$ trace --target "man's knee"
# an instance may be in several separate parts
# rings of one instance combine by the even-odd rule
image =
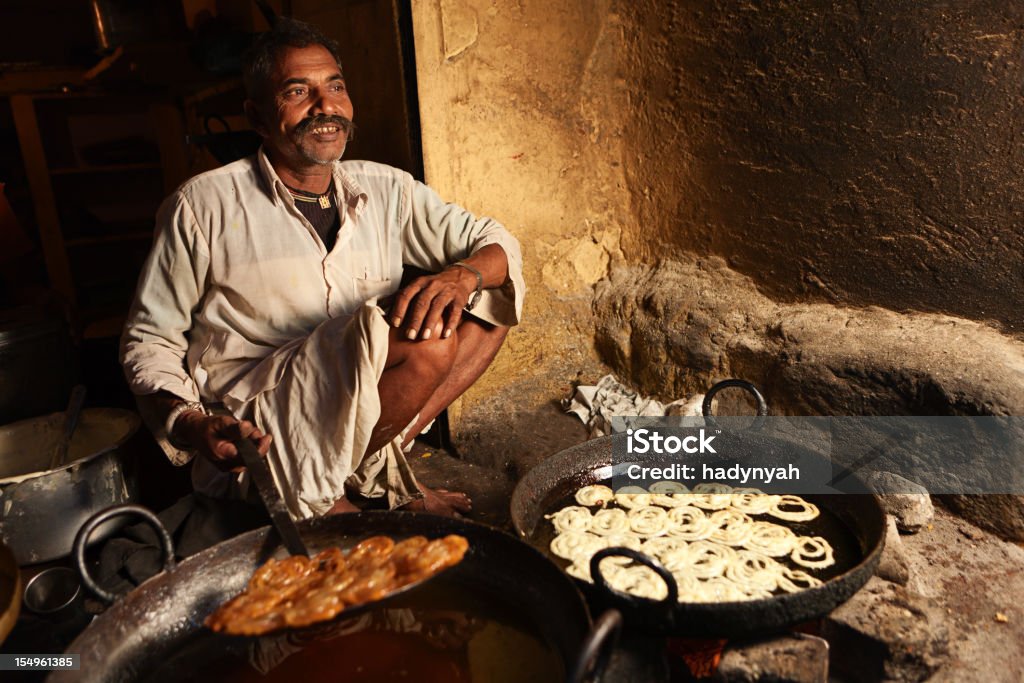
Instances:
[[[429,340],[416,342],[407,362],[412,364],[418,375],[426,382],[440,384],[448,375],[451,371],[455,361],[457,342],[454,334],[447,339]]]
[[[455,361],[458,344],[458,334],[456,330],[448,339],[437,339],[410,341],[401,339],[393,334],[393,343],[400,349],[401,363],[421,377],[423,381],[439,383],[449,374]]]

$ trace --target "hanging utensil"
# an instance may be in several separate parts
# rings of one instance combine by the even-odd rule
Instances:
[[[256,153],[262,143],[262,138],[258,133],[252,130],[232,130],[229,124],[223,117],[216,115],[208,115],[204,121],[205,134],[196,135],[186,135],[186,144],[194,144],[206,147],[218,162],[225,164],[241,159]],[[217,122],[222,130],[214,130],[211,122]]]

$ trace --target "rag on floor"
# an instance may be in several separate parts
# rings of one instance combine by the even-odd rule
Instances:
[[[678,399],[666,404],[650,397],[643,396],[622,383],[613,375],[609,374],[600,379],[596,386],[578,386],[570,398],[563,400],[563,409],[576,415],[587,425],[591,439],[612,433],[611,417],[616,416],[639,416],[643,417],[674,416],[691,416],[700,417],[704,394]]]

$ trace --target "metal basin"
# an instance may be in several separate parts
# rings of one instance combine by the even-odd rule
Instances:
[[[139,428],[140,420],[135,413],[125,410],[106,408],[84,409],[70,446],[66,466],[48,470],[51,455],[60,441],[64,424],[64,413],[58,413],[21,421],[0,427],[0,538],[12,551],[19,565],[33,564],[61,558],[70,554],[77,531],[92,514],[109,506],[134,501],[137,496],[134,461],[126,452],[126,444]]]

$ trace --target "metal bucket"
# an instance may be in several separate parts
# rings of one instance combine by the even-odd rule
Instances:
[[[19,565],[35,564],[65,557],[70,554],[77,531],[91,515],[107,507],[136,500],[137,489],[133,456],[128,452],[127,443],[140,427],[140,420],[135,413],[125,410],[105,408],[84,409],[70,446],[65,466],[47,470],[51,457],[61,438],[64,425],[64,412],[0,426],[0,538],[10,547]]]

